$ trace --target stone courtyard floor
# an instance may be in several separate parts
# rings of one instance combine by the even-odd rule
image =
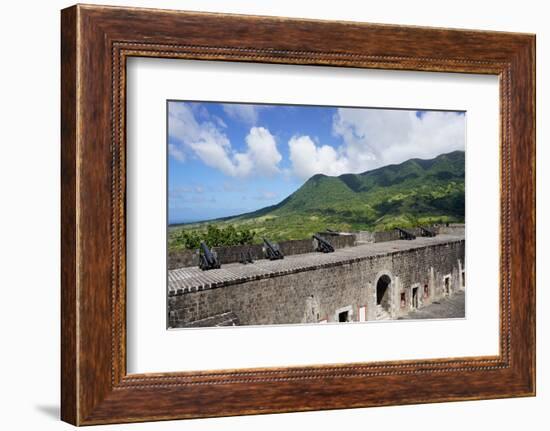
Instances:
[[[442,298],[436,302],[414,311],[409,312],[406,316],[400,317],[399,320],[410,319],[430,319],[453,318],[465,318],[465,292],[461,290],[452,295],[451,297],[446,298]]]

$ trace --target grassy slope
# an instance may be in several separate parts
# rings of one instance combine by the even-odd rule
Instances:
[[[338,177],[331,177],[319,174],[312,177],[299,189],[279,204],[236,217],[210,222],[223,226],[230,224],[247,227],[257,232],[257,239],[266,236],[274,240],[299,239],[309,237],[312,233],[328,228],[345,231],[364,229],[387,230],[399,225],[404,227],[437,222],[459,222],[464,220],[464,152],[456,151],[430,160],[412,159],[397,165],[390,165],[360,174],[345,174]],[[169,228],[171,235],[180,229],[203,230],[205,222]]]

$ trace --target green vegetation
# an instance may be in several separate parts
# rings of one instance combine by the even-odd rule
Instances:
[[[184,248],[191,249],[195,249],[199,247],[201,241],[205,241],[210,247],[249,244],[253,243],[256,233],[253,231],[244,227],[237,228],[233,225],[229,225],[225,227],[219,227],[214,224],[208,224],[205,229],[196,229],[192,230],[180,229],[170,232],[169,237],[169,249],[179,249]]]
[[[389,230],[397,226],[410,227],[422,224],[453,222],[464,222],[465,192],[464,176],[465,172],[464,151],[455,151],[429,160],[413,159],[397,165],[390,165],[360,174],[345,174],[338,177],[331,177],[320,174],[315,175],[305,182],[302,187],[277,205],[239,216],[207,222],[169,227],[169,249],[196,248],[201,238],[211,246],[260,242],[263,235],[275,241],[306,238],[317,232],[328,228],[341,231],[372,230]],[[217,235],[211,232],[224,232]]]

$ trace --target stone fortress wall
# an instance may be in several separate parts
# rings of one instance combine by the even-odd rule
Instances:
[[[350,247],[362,243],[374,243],[398,240],[400,236],[396,230],[388,231],[363,231],[347,233],[320,232],[317,234],[328,240],[335,249]],[[254,260],[263,259],[262,244],[254,244],[252,245],[241,245],[216,247],[212,250],[216,252],[220,263],[225,264],[239,262],[242,255],[249,252]],[[198,266],[199,256],[198,250],[184,250],[171,251],[167,257],[167,265],[169,270],[184,267]],[[303,240],[296,240],[282,241],[278,243],[281,250],[285,256],[314,252],[314,247],[312,239],[305,239]],[[464,224],[452,224],[447,226],[432,226],[431,228],[437,233],[460,234],[464,233]],[[414,228],[409,230],[416,235],[421,237],[421,232],[419,228]]]
[[[212,249],[217,255],[217,257],[221,264],[240,262],[242,254],[247,254],[250,252],[251,257],[255,260],[264,259],[264,253],[262,249],[263,244],[254,244],[250,245],[243,245],[216,247]],[[172,251],[168,255],[168,270],[184,267],[198,266],[199,258],[198,250],[185,250]],[[285,256],[314,252],[313,240],[309,239],[297,240],[282,241],[277,243],[281,250]],[[355,235],[330,235],[329,241],[336,249],[354,246],[356,243],[356,239]],[[329,236],[320,234],[326,238]]]
[[[380,243],[362,243],[327,254],[310,253],[287,257],[279,261],[259,261],[249,265],[231,264],[216,270],[202,272],[196,268],[184,268],[169,272],[168,323],[170,328],[199,326],[248,325],[361,321],[399,318],[416,309],[453,294],[465,287],[464,258],[465,251],[464,230],[452,230],[455,235],[441,234],[432,238],[419,238],[410,241],[397,240]]]

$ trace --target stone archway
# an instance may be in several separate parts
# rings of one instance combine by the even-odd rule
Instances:
[[[391,287],[392,281],[390,276],[386,274],[382,274],[378,279],[376,283],[376,305],[384,309],[385,311],[390,312],[391,306]]]

